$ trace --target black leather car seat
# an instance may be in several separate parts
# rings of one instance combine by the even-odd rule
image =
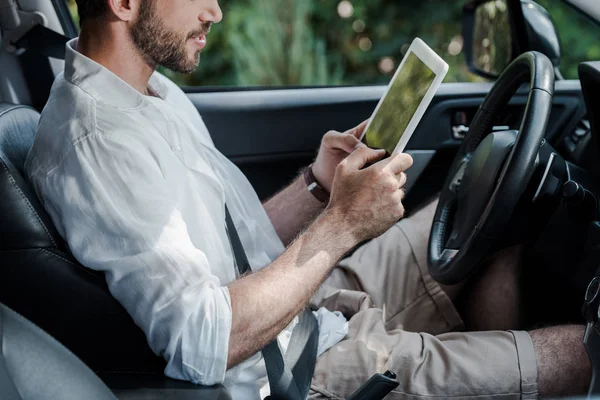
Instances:
[[[75,356],[48,335],[16,313],[0,304],[0,399],[5,400],[69,399],[78,400],[84,399],[91,400],[116,400],[115,396],[93,372]]]
[[[83,267],[72,257],[34,193],[24,178],[23,169],[26,156],[33,143],[40,115],[33,108],[0,102],[0,301],[37,325],[67,347],[86,364],[99,374],[120,399],[205,399],[226,400],[232,398],[225,387],[202,387],[190,383],[167,379],[163,373],[165,361],[152,353],[142,332],[108,290],[103,275]],[[23,399],[97,399],[114,398],[84,364],[37,328],[4,307],[0,303],[0,400],[9,399],[7,390],[18,390]],[[81,385],[73,382],[72,378],[81,379]]]
[[[33,324],[4,305],[0,304],[0,400],[52,400],[56,399],[67,400],[116,400],[115,394],[120,400],[160,400],[164,399],[183,400],[231,400],[231,396],[224,387],[200,387],[190,383],[142,375],[131,375],[111,376],[108,380],[114,394],[108,388],[87,366],[68,350],[47,334]]]
[[[165,363],[163,359],[154,355],[147,344],[145,336],[122,307],[109,293],[103,276],[83,267],[72,257],[34,193],[24,178],[23,167],[26,156],[32,145],[37,128],[39,115],[33,108],[0,102],[0,301],[37,325],[67,347],[96,372],[134,372],[162,374]]]

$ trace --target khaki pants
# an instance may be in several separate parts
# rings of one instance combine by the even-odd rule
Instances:
[[[525,332],[459,332],[464,328],[461,318],[449,297],[427,272],[427,251],[429,231],[436,204],[434,203],[397,224],[381,237],[361,247],[350,257],[342,261],[313,298],[314,305],[341,311],[350,318],[348,336],[318,358],[310,395],[310,399],[345,398],[357,389],[375,373],[390,370],[397,374],[400,385],[387,399],[534,399],[538,398],[536,357],[530,335]]]

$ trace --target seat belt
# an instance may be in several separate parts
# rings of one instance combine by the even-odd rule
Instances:
[[[317,357],[318,343],[318,325],[315,317],[310,310],[306,309],[299,316],[299,320],[292,333],[287,351],[284,357],[276,339],[269,343],[262,351],[265,362],[271,393],[270,400],[305,400],[308,395]],[[232,219],[227,205],[225,205],[226,223],[227,232],[240,276],[252,271],[246,254]]]
[[[48,57],[64,60],[66,52],[65,45],[70,39],[66,36],[59,33],[42,25],[36,25],[13,45],[21,49],[30,50],[38,54]]]
[[[27,50],[22,54],[18,55],[22,70],[28,85],[32,104],[38,111],[42,110],[46,103],[50,93],[54,78],[48,57],[50,57],[64,60],[66,52],[65,46],[69,38],[46,27],[41,25],[36,25],[19,40],[11,44],[18,49]]]

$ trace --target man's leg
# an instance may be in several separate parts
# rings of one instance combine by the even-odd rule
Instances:
[[[388,398],[394,400],[451,398],[455,399],[537,399],[539,395],[543,397],[585,394],[591,375],[590,366],[582,346],[583,328],[575,326],[558,326],[528,333],[521,331],[510,332],[498,331],[461,333],[456,332],[435,336],[398,330],[387,332],[383,322],[381,310],[373,308],[358,313],[351,319],[348,337],[318,358],[312,385],[311,399],[336,398],[346,398],[366,381],[374,373],[392,369],[398,376],[400,385]]]
[[[586,393],[590,384],[591,376],[591,366],[583,345],[584,326],[571,325],[551,327],[537,330],[530,332],[536,353],[539,373],[538,384],[541,396],[554,396],[552,397],[579,395]]]
[[[471,331],[502,330],[520,329],[522,316],[521,289],[521,262],[523,250],[522,246],[516,246],[497,253],[482,265],[481,271],[468,282],[462,295],[463,310],[462,312],[466,330]]]
[[[455,286],[445,286],[435,282],[428,272],[427,255],[430,230],[437,205],[436,200],[401,221],[383,235],[359,249],[349,258],[340,263],[341,269],[335,272],[338,276],[343,275],[354,279],[353,289],[366,292],[372,299],[375,306],[381,308],[385,305],[389,329],[396,327],[411,331],[422,331],[435,334],[461,329],[463,325],[453,303],[461,298],[463,306],[460,311],[465,321],[466,329],[471,331],[520,329],[521,316],[520,275],[522,247],[516,246],[499,252],[485,261],[485,265],[480,266],[479,273],[469,280]],[[434,304],[433,308],[422,304],[428,301],[417,301],[420,295],[427,295]],[[352,279],[343,282],[346,288]],[[411,309],[417,312],[415,316],[410,315]],[[338,283],[342,283],[343,279],[338,279]],[[446,319],[446,323],[439,324]]]
[[[358,249],[352,256],[342,261],[313,298],[313,304],[341,311],[349,317],[362,310],[372,307],[386,309],[382,316],[386,321],[387,330],[399,329],[436,334],[463,329],[463,323],[451,300],[459,293],[459,288],[451,287],[444,288],[432,279],[427,270],[427,249],[430,230],[437,203],[434,202],[395,225],[386,233]]]

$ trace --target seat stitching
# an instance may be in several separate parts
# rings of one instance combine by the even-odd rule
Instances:
[[[45,248],[40,248],[37,250],[44,252],[45,252],[62,260],[72,265],[99,280],[102,281],[99,277],[92,273],[85,267],[79,264],[75,263],[67,258],[57,253],[52,251]]]
[[[98,369],[93,371],[102,378],[106,378],[110,379],[112,374],[137,376],[165,378],[164,373],[148,371],[149,372],[141,371],[121,370],[115,369],[117,370],[110,370]],[[159,356],[156,357],[159,358]]]
[[[35,216],[40,224],[43,228],[54,247],[58,248],[58,247],[52,236],[44,223],[38,214],[35,210],[27,197],[23,192],[21,188],[17,185],[15,180],[8,168],[5,162],[0,157],[0,163],[8,175],[10,181],[16,189],[17,191]]]

